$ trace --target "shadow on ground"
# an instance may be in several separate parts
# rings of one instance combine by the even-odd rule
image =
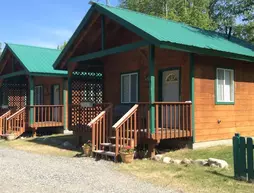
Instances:
[[[82,154],[82,150],[81,148],[76,146],[76,141],[75,136],[71,135],[59,135],[55,136],[55,135],[53,136],[45,136],[39,137],[29,140],[28,141],[28,142],[33,143],[50,146],[65,150],[67,150],[79,152],[75,157],[80,157],[84,154]]]

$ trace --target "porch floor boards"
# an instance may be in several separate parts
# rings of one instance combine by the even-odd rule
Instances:
[[[37,122],[30,125],[30,126],[34,128],[41,127],[59,127],[65,125],[61,122],[53,121],[47,121],[43,122]]]

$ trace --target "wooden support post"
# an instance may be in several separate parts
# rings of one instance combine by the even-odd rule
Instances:
[[[36,137],[37,135],[37,128],[33,128],[32,133],[32,137]]]
[[[194,115],[195,111],[195,91],[194,93],[195,85],[195,77],[194,75],[195,71],[194,58],[194,54],[192,53],[189,54],[190,70],[190,89],[192,105],[191,106],[191,121],[192,135],[193,143],[195,143],[195,113]]]
[[[64,117],[63,121],[64,125],[64,130],[68,130],[68,111],[69,107],[68,98],[68,81],[69,80],[65,79],[63,81],[63,103],[64,107],[63,112],[64,116],[62,117]]]
[[[101,50],[104,50],[105,48],[105,19],[104,15],[101,15]]]
[[[148,146],[148,155],[151,159],[152,158],[155,156],[155,150],[156,142],[154,140],[150,140],[152,141],[149,141]]]
[[[29,105],[32,106],[34,105],[34,77],[30,76],[29,79],[30,97]],[[30,125],[34,123],[34,112],[35,114],[34,109],[35,108],[31,107],[28,109],[30,110],[30,114],[29,119],[30,117],[29,121],[30,119]]]
[[[69,130],[70,128],[72,119],[71,121],[71,111],[70,106],[72,103],[72,75],[74,68],[70,66],[69,65],[68,72],[68,88],[67,101],[68,105],[67,110],[68,118],[67,125]]]
[[[153,134],[155,133],[155,107],[153,103],[155,102],[155,49],[154,45],[149,45],[149,91],[150,109],[150,133]]]

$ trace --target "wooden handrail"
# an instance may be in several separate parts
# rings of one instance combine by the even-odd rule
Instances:
[[[19,110],[9,117],[8,116],[7,121],[11,119],[21,113],[27,108],[25,107],[23,107],[23,108]]]
[[[121,127],[122,124],[131,116],[132,116],[133,112],[134,114],[135,112],[138,108],[139,104],[138,106],[137,104],[133,106],[124,116],[120,119],[112,126],[114,129],[119,129],[117,128]]]
[[[97,150],[101,150],[101,143],[105,143],[111,135],[112,121],[112,109],[113,105],[111,104],[106,108],[98,115],[92,120],[91,120],[87,126],[91,128],[92,130],[92,149],[93,151]]]
[[[11,110],[8,111],[2,115],[1,114],[0,118],[5,118],[3,117],[9,116],[7,115],[11,113]]]

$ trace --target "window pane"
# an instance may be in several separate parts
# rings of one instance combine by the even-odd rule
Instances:
[[[127,102],[131,101],[129,99],[129,91],[130,93],[129,88],[129,75],[125,75],[123,76],[122,77],[122,84],[121,82],[122,86],[122,102]]]
[[[217,100],[219,101],[223,101],[224,99],[223,93],[224,87],[223,89],[224,85],[223,87],[224,83],[224,70],[222,70],[218,69],[217,72]]]
[[[131,102],[137,102],[137,85],[138,87],[137,82],[138,82],[137,77],[138,79],[137,74],[132,74],[131,77]]]
[[[232,86],[231,81],[231,75],[230,71],[225,70],[225,79],[224,94],[224,101],[228,102],[231,101],[231,96],[230,98],[231,94],[231,84]]]

